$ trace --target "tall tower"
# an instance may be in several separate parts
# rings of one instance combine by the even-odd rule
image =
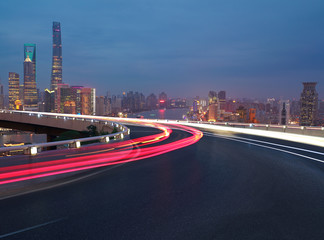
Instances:
[[[15,101],[20,100],[19,97],[19,74],[18,74],[14,72],[9,72],[9,105],[9,109],[15,109]]]
[[[303,83],[304,87],[302,94],[301,92],[301,96],[300,103],[301,101],[300,118],[300,125],[303,126],[307,126],[316,125],[317,120],[318,100],[318,93],[317,93],[315,88],[317,83],[315,82],[305,82]]]
[[[53,22],[53,52],[52,65],[51,84],[51,90],[53,90],[57,89],[57,84],[61,84],[62,82],[62,50],[61,35],[61,31],[60,22]]]
[[[280,100],[279,103],[279,124],[282,125],[287,125],[289,124],[290,116],[290,101],[288,100]]]
[[[36,82],[36,44],[25,44],[24,47],[24,84],[23,99],[24,109],[27,110],[37,110],[38,97],[37,93]]]

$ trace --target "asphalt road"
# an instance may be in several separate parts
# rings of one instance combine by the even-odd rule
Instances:
[[[45,190],[14,197],[0,201],[0,239],[183,239],[308,239],[324,239],[324,163],[319,161],[324,160],[323,149],[316,147],[271,139],[218,132],[214,135],[208,133],[197,143],[188,147],[155,157],[108,168],[102,168],[94,175],[75,182]],[[147,128],[134,128],[131,137],[141,136],[149,133]],[[183,137],[187,134],[174,130],[169,141]],[[263,143],[265,141],[295,148],[291,148]],[[259,142],[241,138],[255,139]],[[312,151],[308,153],[300,148]]]

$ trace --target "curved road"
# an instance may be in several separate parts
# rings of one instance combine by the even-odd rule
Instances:
[[[278,140],[220,132],[204,132],[204,137],[198,142],[190,146],[150,158],[106,168],[100,168],[99,172],[82,180],[45,190],[0,200],[0,239],[156,239],[320,239],[324,237],[324,173],[324,157],[322,148]],[[151,129],[131,126],[131,137],[135,138],[150,134]],[[174,129],[168,141],[184,138],[190,134]]]

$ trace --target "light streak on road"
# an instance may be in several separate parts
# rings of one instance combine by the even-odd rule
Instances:
[[[90,169],[124,163],[149,158],[185,147],[195,143],[203,136],[202,132],[193,128],[185,126],[177,126],[177,129],[190,133],[190,136],[179,140],[167,143],[163,143],[164,140],[168,139],[172,131],[168,126],[163,125],[156,123],[140,123],[143,125],[160,129],[162,132],[160,133],[125,141],[108,144],[107,152],[97,151],[94,146],[88,148],[89,152],[80,155],[74,154],[61,156],[61,159],[57,160],[45,161],[13,166],[5,167],[0,168],[0,184],[5,184],[39,178]],[[40,156],[31,157],[36,159],[44,156]],[[150,146],[148,145],[159,143],[159,145]],[[134,123],[137,121],[130,120]]]

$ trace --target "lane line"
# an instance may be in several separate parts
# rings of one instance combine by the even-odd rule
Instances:
[[[300,154],[285,150],[268,146],[263,145],[241,140],[228,137],[224,137],[212,135],[208,135],[211,137],[217,137],[229,140],[245,143],[261,147],[266,148],[273,150],[279,151],[290,154],[301,157],[305,158],[322,163],[324,163],[324,160],[322,160],[315,158]]]
[[[319,152],[311,150],[300,148],[289,146],[274,143],[258,140],[248,138],[238,137],[229,137],[232,138],[237,139],[241,139],[255,142],[267,144],[275,146],[277,146],[291,149],[298,150],[302,151],[316,154],[324,156],[324,152]],[[204,132],[204,134],[209,135],[224,137],[228,137],[230,136],[218,134],[208,132]]]
[[[1,235],[0,234],[0,238],[4,238],[10,236],[20,233],[24,232],[38,228],[48,225],[61,221],[65,219],[67,219],[67,217],[63,217],[65,218],[61,218],[47,222],[40,224],[30,227],[25,228],[20,230],[5,234]]]

